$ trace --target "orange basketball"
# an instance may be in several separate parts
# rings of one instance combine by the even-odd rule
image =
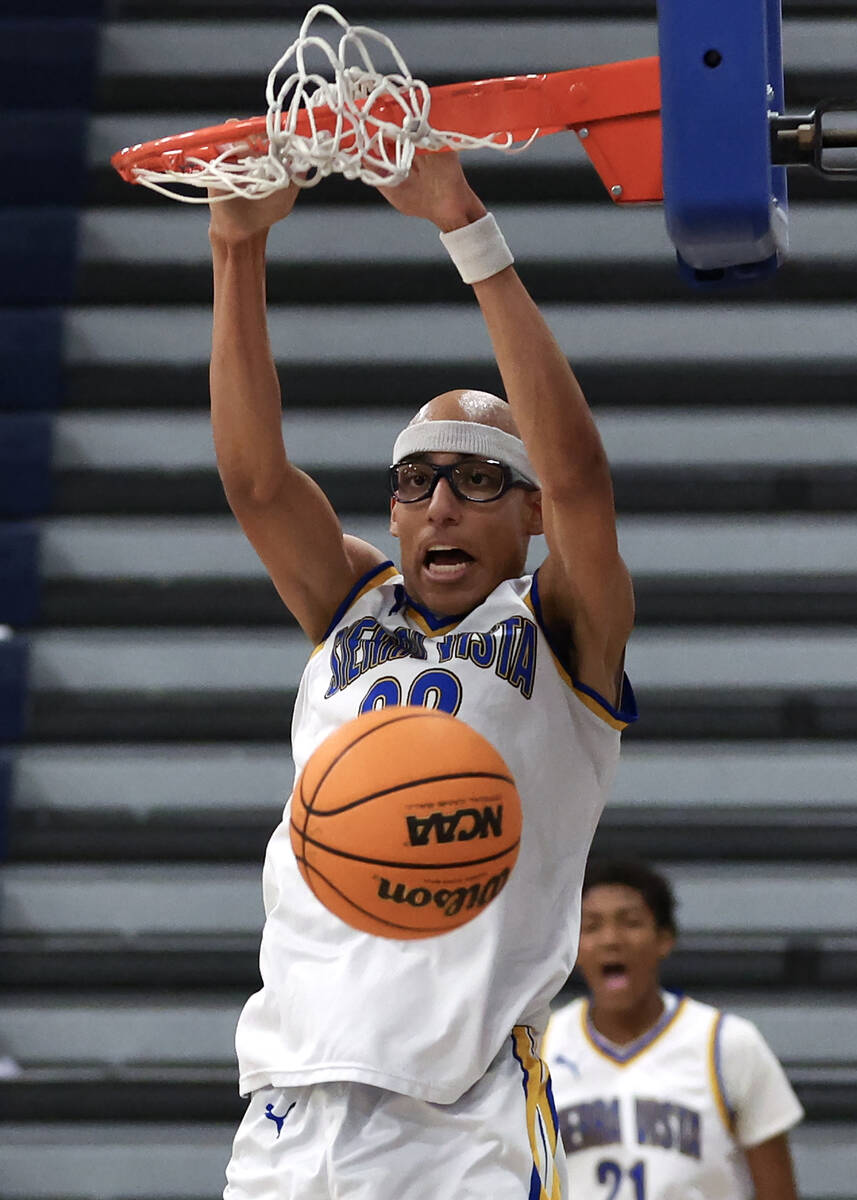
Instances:
[[[294,788],[291,813],[291,841],[302,876],[318,899],[333,913],[360,931],[393,938],[410,939],[432,936],[457,928],[477,916],[502,890],[516,861],[521,833],[521,804],[510,770],[493,745],[464,722],[443,712],[417,707],[390,707],[367,712],[334,731],[312,754]]]

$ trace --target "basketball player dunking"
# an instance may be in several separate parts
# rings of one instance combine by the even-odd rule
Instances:
[[[802,1109],[777,1060],[754,1025],[739,1017],[660,989],[659,970],[675,941],[674,897],[668,881],[642,863],[606,860],[591,862],[584,880],[582,922],[578,963],[591,994],[553,1013],[543,1047],[551,1070],[573,1196],[603,1200],[797,1200],[786,1132],[802,1118]]]
[[[618,553],[611,483],[601,440],[569,364],[511,265],[513,256],[451,153],[419,156],[408,180],[383,194],[402,213],[430,220],[481,307],[508,399],[457,389],[428,401],[394,443],[390,526],[402,549],[399,571],[376,548],[344,533],[321,489],[287,459],[282,439],[280,395],[267,337],[264,291],[266,231],[292,209],[296,188],[259,201],[233,200],[212,205],[211,230],[215,285],[211,393],[217,461],[230,505],[287,605],[315,647],[302,679],[293,719],[292,750],[297,773],[324,736],[362,711],[388,704],[428,704],[454,713],[497,745],[511,769],[522,799],[524,828],[518,863],[503,893],[472,922],[440,937],[402,942],[357,932],[326,911],[301,879],[289,844],[288,813],[269,843],[263,878],[266,917],[261,953],[263,988],[247,1002],[236,1032],[241,1092],[251,1096],[227,1172],[227,1200],[436,1200],[505,1200],[565,1196],[565,1169],[546,1069],[537,1054],[550,1003],[576,960],[580,890],[586,856],[616,765],[621,730],[636,713],[622,665],[633,609],[630,580]],[[533,578],[524,574],[530,536],[544,531],[549,555]],[[415,376],[402,381],[402,397],[414,395]],[[332,647],[349,648],[345,670]]]

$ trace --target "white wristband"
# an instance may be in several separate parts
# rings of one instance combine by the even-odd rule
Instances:
[[[472,223],[446,233],[440,233],[440,239],[458,270],[464,283],[471,284],[485,280],[513,264],[514,258],[492,214],[488,212],[485,216]]]

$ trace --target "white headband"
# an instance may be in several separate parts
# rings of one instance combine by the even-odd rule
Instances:
[[[440,420],[425,420],[406,427],[397,437],[393,451],[393,464],[398,463],[416,454],[432,452],[444,452],[465,454],[501,461],[517,471],[538,489],[540,484],[521,439],[494,426],[472,421]]]

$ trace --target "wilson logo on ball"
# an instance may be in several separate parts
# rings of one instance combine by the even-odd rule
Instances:
[[[450,814],[435,812],[424,818],[410,816],[406,817],[410,844],[414,846],[427,845],[432,839],[438,843],[449,843],[455,841],[469,841],[477,838],[502,837],[503,805],[497,805],[481,808],[464,808]]]
[[[312,753],[295,783],[290,807],[289,830],[297,867],[316,898],[334,915],[365,934],[402,939],[427,938],[447,933],[481,916],[504,886],[519,856],[523,812],[512,772],[493,744],[456,715],[409,705],[370,710],[333,730]]]
[[[403,883],[392,884],[387,878],[380,878],[377,895],[380,900],[422,908],[432,904],[442,911],[444,916],[453,917],[463,910],[482,908],[495,898],[504,887],[510,875],[509,869],[504,869],[484,883],[452,889],[444,888],[434,890],[420,886],[409,888]]]

